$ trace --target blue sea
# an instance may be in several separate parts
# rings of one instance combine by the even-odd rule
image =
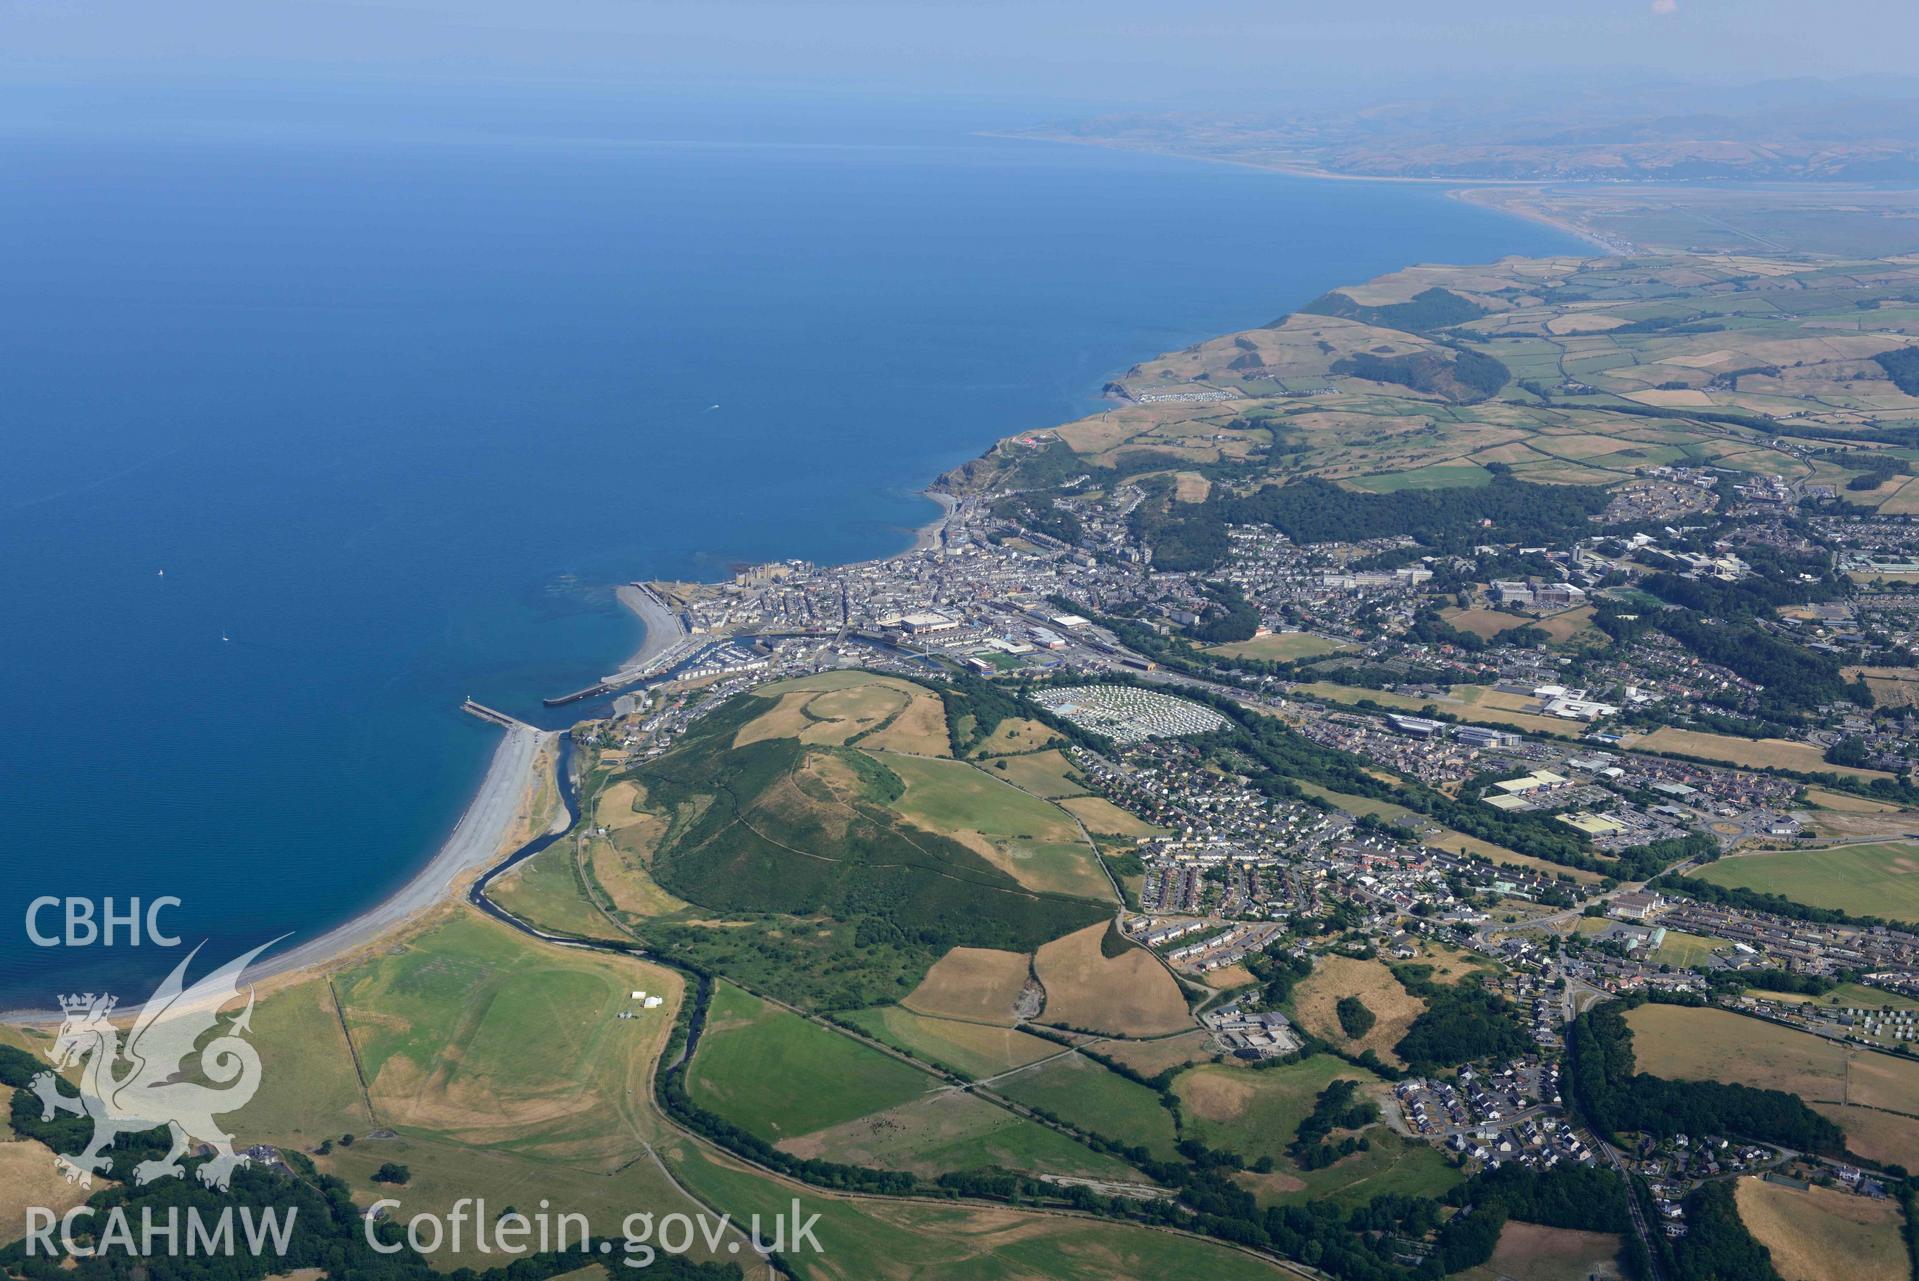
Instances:
[[[0,1009],[50,1005],[56,992],[96,987],[137,999],[177,958],[148,949],[38,949],[27,942],[23,913],[36,895],[184,900],[166,922],[219,957],[284,931],[307,939],[380,899],[432,855],[482,774],[497,732],[457,712],[465,695],[521,714],[616,667],[640,637],[609,589],[636,577],[712,578],[764,558],[847,561],[901,550],[934,509],[918,489],[1003,435],[1087,412],[1107,376],[1159,351],[1270,320],[1328,288],[1408,264],[1575,250],[1567,236],[1472,207],[1425,186],[1315,181],[1234,167],[984,136],[1017,112],[879,102],[723,104],[607,96],[465,103],[450,89],[392,107],[339,95],[289,104],[156,99],[140,111],[50,94],[0,135],[0,785],[5,821],[0,883]]]

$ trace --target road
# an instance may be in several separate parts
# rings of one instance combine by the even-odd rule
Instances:
[[[1635,1230],[1644,1248],[1646,1257],[1646,1275],[1643,1281],[1665,1281],[1655,1246],[1655,1241],[1621,1154],[1612,1144],[1601,1139],[1597,1142],[1615,1171],[1627,1186],[1629,1207]]]

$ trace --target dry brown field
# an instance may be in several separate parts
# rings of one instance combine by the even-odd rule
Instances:
[[[1735,1192],[1739,1216],[1753,1236],[1771,1252],[1773,1267],[1785,1281],[1906,1281],[1911,1273],[1901,1232],[1902,1215],[1898,1203],[1888,1198],[1873,1199],[1816,1186],[1800,1190],[1748,1176],[1738,1179]]]
[[[1616,1235],[1554,1228],[1511,1220],[1504,1226],[1492,1258],[1485,1265],[1457,1274],[1457,1281],[1585,1281],[1593,1277],[1614,1281],[1624,1275],[1616,1263],[1622,1240]]]
[[[1666,752],[1750,767],[1773,767],[1805,772],[1836,772],[1864,778],[1890,778],[1884,771],[1836,766],[1825,763],[1821,749],[1813,745],[1775,738],[1751,739],[1663,726],[1650,734],[1627,738],[1624,745],[1645,751]]]
[[[1104,957],[1100,943],[1110,925],[1103,921],[1042,946],[1036,955],[1035,968],[1048,996],[1041,1018],[1046,1022],[1122,1036],[1147,1037],[1177,1032],[1193,1025],[1178,983],[1164,970],[1156,958],[1142,948],[1128,947],[1119,957]]]
[[[979,757],[1029,752],[1061,741],[1060,736],[1042,722],[1025,717],[1009,717],[1004,720],[972,750],[971,755]]]
[[[1250,986],[1257,981],[1254,975],[1242,964],[1234,964],[1206,972],[1198,976],[1201,982],[1211,988],[1221,991]]]
[[[1211,492],[1211,481],[1200,473],[1188,471],[1175,473],[1175,487],[1174,496],[1180,503],[1200,503],[1205,501]]]
[[[1863,676],[1877,706],[1911,707],[1919,704],[1919,669],[1907,667],[1842,667],[1842,676],[1849,680]]]
[[[0,1140],[0,1226],[9,1237],[22,1230],[29,1207],[41,1207],[60,1215],[83,1203],[95,1193],[116,1186],[113,1180],[98,1177],[92,1189],[83,1189],[69,1182],[56,1170],[54,1151],[37,1141],[7,1137]],[[11,1136],[10,1128],[0,1126],[0,1134]]]
[[[1096,1047],[1101,1055],[1115,1059],[1148,1076],[1164,1071],[1212,1059],[1216,1054],[1207,1048],[1208,1034],[1198,1028],[1175,1036],[1141,1041],[1103,1043]]]
[[[1919,1120],[1862,1107],[1816,1102],[1812,1109],[1838,1124],[1845,1131],[1847,1147],[1862,1157],[1884,1163],[1907,1164],[1919,1153]]]
[[[1526,616],[1485,608],[1462,609],[1455,606],[1441,610],[1441,617],[1456,629],[1487,639],[1506,631],[1523,627],[1534,621]]]
[[[671,894],[655,881],[649,869],[650,852],[665,829],[665,821],[649,815],[649,823],[632,825],[614,835],[619,839],[590,841],[585,858],[594,882],[602,890],[614,909],[643,917],[660,916],[688,909],[691,905]]]
[[[1443,828],[1425,839],[1431,847],[1483,857],[1492,863],[1542,872],[1554,876],[1565,875],[1582,884],[1596,884],[1601,878],[1598,874],[1567,867],[1513,851],[1476,837]]]
[[[1311,975],[1293,988],[1292,1003],[1302,1027],[1349,1052],[1358,1053],[1370,1048],[1389,1064],[1401,1065],[1392,1049],[1426,1007],[1424,1002],[1406,991],[1383,962],[1331,955],[1322,958]],[[1374,1025],[1363,1038],[1346,1038],[1335,1014],[1338,1000],[1348,995],[1357,996],[1377,1018]]]
[[[1130,838],[1152,835],[1163,830],[1142,820],[1102,797],[1092,796],[1077,796],[1059,800],[1061,807],[1071,813],[1091,832],[1097,835]]]
[[[1350,647],[1350,643],[1305,632],[1282,632],[1255,637],[1246,641],[1225,643],[1206,647],[1206,652],[1230,658],[1243,658],[1274,661],[1288,661],[1325,655]]]
[[[860,742],[862,746],[920,755],[950,756],[951,748],[943,704],[939,696],[921,687],[911,686],[914,693],[912,702],[891,721]]]
[[[1598,629],[1591,623],[1595,612],[1592,606],[1581,606],[1542,619],[1537,625],[1558,644],[1567,644],[1595,633]]]
[[[1849,1144],[1862,1154],[1909,1165],[1919,1161],[1919,1063],[1869,1050],[1852,1048],[1816,1035],[1726,1011],[1647,1004],[1628,1013],[1638,1070],[1676,1079],[1723,1080],[1793,1093],[1843,1126]]]
[[[1820,788],[1808,788],[1807,800],[1822,808],[1845,814],[1882,814],[1899,812],[1900,807],[1891,803]]]
[[[900,1004],[912,1011],[931,1016],[1009,1025],[1017,1021],[1016,1004],[1030,974],[1029,958],[1025,954],[998,950],[962,947],[949,951],[931,967],[921,982]]]
[[[774,738],[790,737],[811,745],[839,746],[858,736],[868,746],[920,755],[941,756],[951,755],[942,701],[932,691],[907,681],[860,672],[837,672],[775,683],[753,693],[772,702],[771,708],[741,727],[735,735],[734,747]]]
[[[1467,975],[1487,973],[1495,968],[1492,963],[1465,949],[1451,951],[1427,941],[1421,941],[1419,951],[1412,964],[1432,966],[1434,979],[1443,983],[1456,983]]]
[[[1699,1009],[1648,1003],[1627,1013],[1638,1070],[1678,1079],[1728,1079],[1757,1087],[1778,1089],[1799,1095],[1808,1101],[1842,1102],[1847,1052],[1843,1045],[1811,1034],[1718,1009]]]

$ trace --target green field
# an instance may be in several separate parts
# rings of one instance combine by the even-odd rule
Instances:
[[[1265,1203],[1328,1201],[1351,1207],[1385,1192],[1436,1197],[1463,1179],[1438,1150],[1425,1143],[1402,1139],[1382,1123],[1362,1131],[1371,1147],[1317,1171],[1301,1171],[1291,1159],[1286,1148],[1320,1092],[1335,1079],[1353,1079],[1375,1087],[1381,1078],[1327,1054],[1320,1054],[1282,1067],[1257,1070],[1228,1065],[1204,1065],[1184,1071],[1173,1084],[1181,1101],[1186,1133],[1213,1147],[1239,1153],[1250,1164],[1265,1156],[1273,1159],[1273,1173],[1242,1175],[1242,1181]]]
[[[676,998],[681,983],[671,972],[632,958],[582,951],[536,950],[505,925],[462,911],[410,941],[339,974],[333,982],[379,1119],[475,1144],[583,1163],[617,1163],[644,1129],[645,1073],[667,1032],[672,1006],[645,1011],[631,994],[642,989]]]
[[[995,1207],[945,1206],[834,1196],[811,1192],[801,1194],[806,1211],[822,1215],[815,1234],[823,1250],[787,1253],[782,1259],[806,1281],[1106,1281],[1119,1277],[1150,1277],[1157,1281],[1263,1281],[1296,1274],[1224,1246],[1109,1221],[1034,1215]],[[677,1177],[696,1194],[740,1217],[758,1213],[766,1223],[787,1210],[795,1190],[679,1144],[664,1154]]]
[[[595,1234],[614,1235],[629,1212],[690,1213],[698,1206],[768,1223],[797,1197],[807,1213],[819,1213],[824,1254],[788,1252],[785,1265],[806,1281],[1014,1281],[1037,1276],[1084,1281],[1124,1274],[1179,1281],[1276,1276],[1280,1270],[1223,1246],[1126,1224],[1036,1213],[1011,1206],[946,1205],[843,1196],[747,1170],[666,1124],[652,1109],[651,1076],[679,992],[677,976],[642,961],[544,946],[461,906],[336,976],[350,1027],[374,1078],[374,1110],[369,1114],[325,976],[284,986],[262,997],[253,1013],[253,1039],[267,1068],[259,1095],[232,1118],[239,1139],[311,1151],[324,1138],[335,1143],[318,1168],[347,1181],[359,1205],[397,1194],[410,1212],[446,1215],[461,1198],[479,1197],[496,1210],[550,1200],[558,1209],[586,1215]],[[726,1069],[750,1083],[757,1103],[813,1123],[836,1115],[806,1112],[812,1101],[889,1088],[894,1098],[930,1080],[908,1066],[874,1071],[875,1052],[720,986],[713,1038],[703,1046],[695,1067],[731,1032],[757,1038],[776,1059],[761,1073],[739,1054]],[[971,1119],[911,1150],[921,1160],[1005,1163],[1137,1180],[1137,1172],[986,1102],[955,1093]],[[620,1010],[631,1008],[629,987],[670,995],[655,1017],[594,1023],[593,984],[616,988]],[[764,1085],[804,1074],[814,1093],[795,1102],[776,1098]],[[475,1253],[438,1255],[438,1268],[497,1266],[499,1257]],[[407,1166],[412,1175],[402,1191],[371,1178],[389,1160]],[[7,1029],[0,1040],[37,1049],[45,1042]],[[580,1142],[579,1116],[607,1147]],[[736,1261],[723,1238],[713,1258]],[[476,1141],[453,1133],[468,1126],[484,1131]],[[679,1185],[653,1163],[656,1151]]]
[[[1008,1027],[922,1015],[898,1006],[883,1006],[841,1016],[874,1037],[918,1057],[974,1078],[997,1074],[1059,1052],[1059,1045]]]
[[[1490,483],[1492,474],[1479,465],[1468,460],[1433,464],[1403,472],[1358,476],[1347,481],[1353,488],[1375,493],[1389,493],[1409,489],[1426,489],[1484,485]]]
[[[262,1056],[260,1088],[248,1104],[234,1115],[233,1126],[240,1135],[268,1137],[280,1143],[309,1148],[338,1133],[368,1129],[372,1119],[355,1076],[351,1053],[326,983],[308,982],[278,991],[257,1003],[253,1016],[254,1040]]]
[[[1668,930],[1658,948],[1648,954],[1648,959],[1655,963],[1669,965],[1679,968],[1690,968],[1705,963],[1708,957],[1716,952],[1730,949],[1733,945],[1727,940],[1672,930]]]
[[[1084,1057],[1076,1055],[1053,1060],[993,1083],[993,1090],[1015,1101],[1054,1114],[1078,1128],[1125,1144],[1143,1146],[1163,1159],[1175,1159],[1177,1138],[1172,1117],[1150,1089],[1120,1076]]]
[[[1087,793],[1086,785],[1065,757],[1057,749],[1019,755],[999,757],[981,766],[1001,778],[1040,797],[1051,798],[1078,796]]]
[[[804,1135],[903,1103],[937,1087],[938,1081],[921,1071],[857,1041],[771,1005],[724,982],[714,990],[707,1026],[688,1074],[688,1091],[695,1102],[769,1141]]]
[[[1226,657],[1254,659],[1281,662],[1322,656],[1350,647],[1348,643],[1305,632],[1287,632],[1255,637],[1249,640],[1205,647],[1207,653]]]
[[[982,768],[969,763],[935,759],[887,756],[884,763],[906,783],[906,793],[891,804],[906,819],[934,831],[971,830],[995,837],[1025,839],[1067,839],[1073,834],[1071,820],[1046,801],[1010,784],[989,765]]]
[[[693,1209],[650,1162],[634,1159],[660,1132],[647,1084],[677,998],[678,978],[638,960],[544,947],[462,907],[341,974],[293,983],[262,997],[253,1012],[252,1038],[263,1063],[260,1091],[229,1120],[241,1144],[266,1143],[311,1153],[329,1139],[332,1152],[314,1158],[322,1171],[345,1179],[362,1206],[393,1191],[371,1177],[388,1160],[407,1166],[412,1176],[401,1194],[412,1212],[444,1213],[462,1197],[484,1197],[491,1205],[534,1205],[543,1196],[610,1232],[635,1205],[663,1212]],[[643,1019],[604,1018],[597,990],[611,991],[624,1011],[636,987],[663,993],[670,1001]],[[336,985],[371,1084],[370,1111],[331,990]],[[436,1258],[441,1267],[486,1267],[499,1261],[474,1250],[469,1237],[465,1250]],[[547,1006],[556,992],[570,1004]]]
[[[1692,874],[1720,885],[1778,894],[1798,903],[1919,924],[1919,847],[1901,844],[1870,844],[1819,850],[1796,850],[1722,858]]]
[[[639,961],[546,947],[463,910],[380,956],[338,975],[351,1027],[374,1076],[374,1113],[361,1101],[352,1059],[324,978],[284,988],[262,999],[254,1013],[254,1039],[268,1068],[255,1101],[234,1117],[239,1137],[310,1150],[326,1137],[337,1141],[319,1168],[347,1180],[361,1205],[394,1192],[371,1177],[388,1160],[408,1166],[412,1178],[400,1193],[409,1211],[446,1214],[461,1197],[484,1197],[490,1206],[534,1205],[542,1198],[588,1217],[596,1233],[611,1234],[630,1211],[691,1212],[695,1207],[646,1155],[650,1143],[708,1206],[738,1215],[783,1210],[794,1196],[820,1214],[827,1254],[786,1259],[805,1278],[1012,1278],[1036,1275],[1090,1279],[1137,1266],[1169,1278],[1272,1276],[1272,1269],[1220,1247],[1124,1225],[1042,1216],[1009,1207],[945,1207],[834,1196],[738,1169],[663,1124],[651,1108],[650,1076],[673,1004],[648,1021],[612,1019],[607,1037],[579,1037],[573,1017],[593,981],[615,987],[621,1009],[630,1007],[629,986],[668,992],[669,973]],[[752,1104],[809,1125],[841,1118],[832,1105],[856,1094],[874,1102],[918,1098],[930,1077],[723,984],[694,1070],[745,1082]],[[1138,1180],[1138,1172],[993,1105],[955,1092],[960,1123],[898,1135],[902,1162],[930,1172],[993,1163],[1024,1169]],[[610,1147],[584,1145],[572,1103],[583,1094],[587,1122]],[[438,1262],[484,1268],[499,1261],[469,1247]],[[477,1145],[453,1131],[507,1125]],[[754,1043],[772,1061],[758,1065],[740,1048]],[[367,1137],[384,1126],[398,1129],[394,1137]],[[732,1260],[723,1240],[714,1258]]]
[[[1281,1176],[1304,1184],[1299,1187],[1274,1187],[1261,1189],[1265,1198],[1284,1203],[1332,1202],[1344,1208],[1353,1208],[1385,1193],[1424,1198],[1438,1197],[1465,1180],[1463,1174],[1449,1165],[1443,1153],[1428,1143],[1402,1138],[1381,1124],[1365,1131],[1371,1150],[1354,1154],[1318,1171]]]
[[[581,966],[522,966],[524,952],[510,934],[469,918],[456,921],[396,956],[380,958],[342,976],[339,985],[363,1069],[376,1082],[388,1065],[404,1059],[419,1067],[438,1062],[450,1047],[459,1047],[459,1075],[479,1073],[516,1081],[541,1079],[570,1057],[544,1025],[555,1009],[622,1010],[628,997],[608,977]],[[562,1041],[570,1039],[563,1029],[551,1029]],[[366,1008],[378,1004],[377,1017]]]
[[[1000,1168],[1031,1174],[1141,1181],[1143,1176],[1120,1160],[1100,1154],[1071,1137],[972,1094],[951,1089],[782,1143],[781,1148],[800,1156],[874,1168],[897,1170],[933,1178],[945,1172]]]
[[[1392,823],[1416,827],[1428,821],[1425,816],[1408,808],[1386,800],[1338,792],[1310,782],[1300,781],[1296,783],[1301,790],[1330,802],[1345,812],[1357,816],[1371,815]]]
[[[549,932],[615,939],[620,935],[593,904],[575,863],[575,850],[570,838],[555,843],[496,880],[488,888],[488,897],[511,913]]]
[[[325,1172],[350,1183],[357,1203],[367,1207],[378,1199],[397,1196],[403,1200],[405,1217],[424,1213],[445,1217],[464,1199],[482,1200],[490,1207],[537,1207],[543,1199],[557,1211],[584,1214],[595,1234],[618,1237],[621,1222],[638,1207],[657,1214],[696,1213],[702,1208],[674,1186],[651,1160],[637,1159],[612,1172],[569,1167],[408,1133],[392,1139],[360,1139],[351,1147],[337,1147],[317,1164]],[[480,1271],[501,1266],[500,1253],[477,1250],[471,1233],[466,1233],[460,1250],[433,1256],[439,1272],[463,1266]],[[390,1161],[406,1166],[411,1177],[402,1189],[372,1181],[381,1165]],[[715,1252],[696,1241],[692,1258],[725,1262],[733,1257],[724,1238]],[[730,1235],[744,1243],[744,1236],[735,1229]],[[596,1262],[593,1276],[606,1276]]]
[[[1111,898],[1110,885],[1071,815],[1001,776],[991,765],[981,768],[965,762],[887,755],[883,761],[905,784],[904,794],[891,802],[892,809],[908,822],[931,833],[960,839],[1029,889],[1088,898]]]
[[[1380,1079],[1329,1054],[1317,1054],[1296,1063],[1259,1070],[1227,1065],[1199,1065],[1177,1076],[1173,1088],[1180,1100],[1186,1131],[1206,1145],[1238,1153],[1251,1162],[1268,1155],[1288,1169],[1292,1165],[1286,1151],[1300,1123],[1313,1108],[1317,1095],[1337,1078],[1375,1083]]]

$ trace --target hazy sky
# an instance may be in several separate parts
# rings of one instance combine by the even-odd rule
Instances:
[[[407,80],[572,80],[642,85],[815,86],[1146,106],[1278,103],[1303,89],[1358,85],[1365,93],[1419,91],[1429,73],[1445,71],[1468,78],[1626,65],[1713,79],[1910,72],[1919,37],[1919,0],[1314,0],[621,0],[0,0],[0,80],[157,78],[194,80],[365,77]]]

